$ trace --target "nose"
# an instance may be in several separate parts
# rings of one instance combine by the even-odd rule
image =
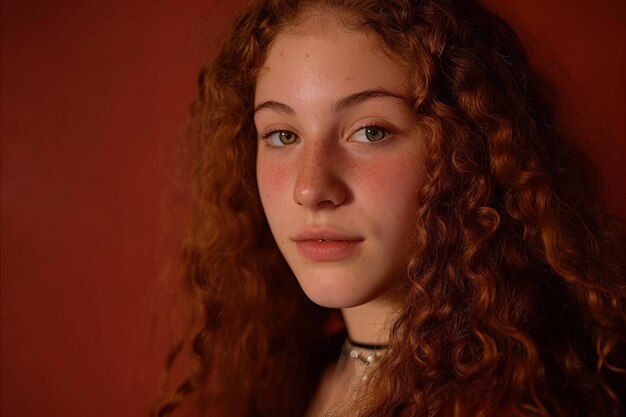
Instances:
[[[343,165],[338,156],[338,150],[321,146],[312,145],[304,149],[304,153],[298,162],[299,167],[294,185],[293,198],[296,204],[315,210],[326,208],[333,208],[342,204],[347,200],[348,192],[344,179],[341,174]]]

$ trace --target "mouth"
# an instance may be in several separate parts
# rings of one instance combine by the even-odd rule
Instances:
[[[362,238],[336,232],[325,230],[327,231],[306,232],[298,236],[293,240],[300,254],[307,259],[318,262],[336,262],[346,260],[356,255],[363,245],[364,239]]]
[[[319,242],[359,242],[364,240],[363,238],[358,236],[347,233],[331,230],[323,229],[325,230],[308,230],[298,234],[291,240],[298,242],[312,241]]]

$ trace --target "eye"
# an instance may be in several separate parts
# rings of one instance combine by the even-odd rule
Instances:
[[[378,142],[386,138],[389,132],[385,129],[381,127],[377,126],[366,126],[357,130],[353,135],[353,140],[360,142]]]
[[[270,146],[280,147],[292,144],[296,142],[298,138],[298,136],[292,132],[284,130],[277,130],[279,131],[270,132],[262,136],[268,141]]]

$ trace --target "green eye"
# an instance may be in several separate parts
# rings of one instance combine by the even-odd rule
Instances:
[[[388,136],[388,132],[383,128],[376,126],[366,126],[356,131],[353,136],[353,140],[360,142],[378,142],[383,140]]]

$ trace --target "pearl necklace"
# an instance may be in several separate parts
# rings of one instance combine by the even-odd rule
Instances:
[[[367,380],[368,377],[367,372],[367,368],[379,358],[383,355],[388,346],[386,345],[375,345],[359,343],[353,341],[346,337],[342,351],[344,353],[348,355],[349,357],[360,361],[363,367],[361,379],[363,381]]]

